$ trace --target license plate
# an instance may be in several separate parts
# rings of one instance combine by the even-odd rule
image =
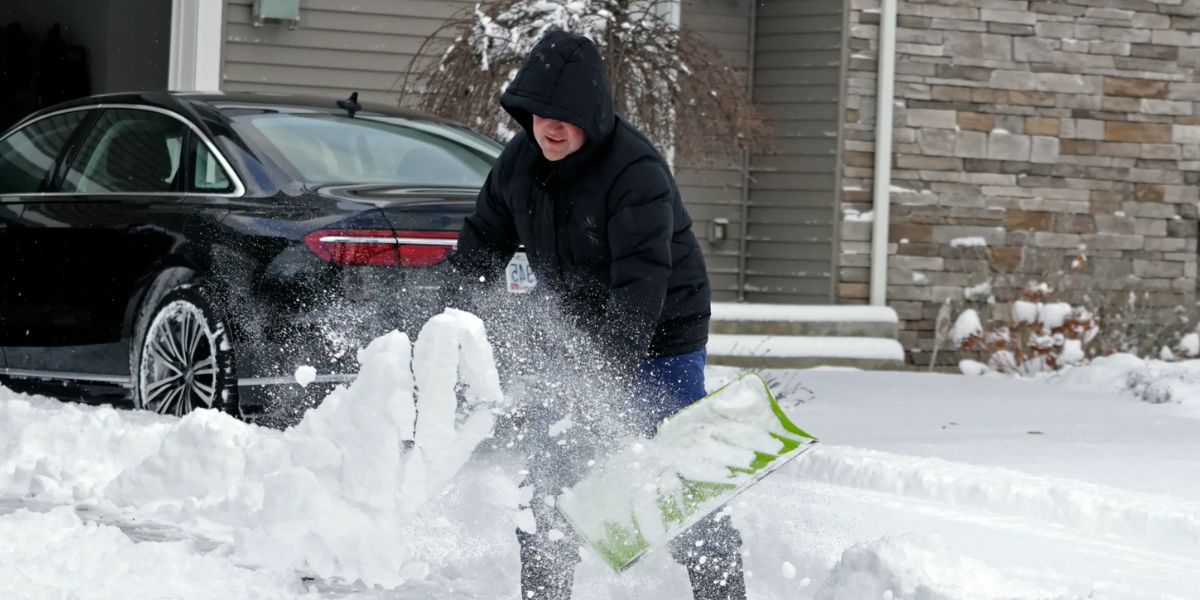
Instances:
[[[523,251],[515,253],[506,270],[506,286],[508,291],[512,293],[527,293],[533,289],[536,285],[536,278],[529,264],[527,256]]]

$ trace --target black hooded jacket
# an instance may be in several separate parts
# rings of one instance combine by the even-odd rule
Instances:
[[[502,96],[501,104],[523,128],[505,147],[478,196],[475,213],[465,220],[456,253],[449,259],[456,270],[472,279],[496,280],[519,245],[523,244],[540,289],[547,288],[559,297],[568,313],[615,359],[632,365],[645,359],[687,353],[705,347],[710,313],[710,289],[702,254],[691,229],[692,223],[665,161],[644,136],[614,113],[610,90],[599,51],[587,37],[553,31],[541,39]],[[587,139],[580,149],[559,161],[547,161],[533,137],[533,114],[574,124],[584,131]]]

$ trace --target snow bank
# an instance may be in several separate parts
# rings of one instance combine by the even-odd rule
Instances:
[[[815,480],[910,497],[921,498],[1003,514],[1016,515],[1053,525],[1095,533],[1104,532],[1116,536],[1176,547],[1189,554],[1200,553],[1200,504],[1168,496],[1137,492],[1074,480],[1036,476],[1009,469],[973,465],[936,458],[907,456],[850,447],[825,445],[814,449],[792,467],[795,472]]]
[[[83,523],[71,508],[61,507],[42,514],[23,509],[0,517],[0,556],[4,576],[0,578],[0,597],[8,599],[54,599],[86,597],[90,600],[121,600],[151,597],[181,600],[218,598],[275,599],[316,598],[315,594],[306,594],[296,577],[241,568],[216,553],[200,554],[187,542],[135,542],[116,527]]]
[[[1151,359],[1142,359],[1130,354],[1116,354],[1111,356],[1094,359],[1089,364],[1075,367],[1058,375],[1054,380],[1060,383],[1074,385],[1098,385],[1129,394],[1143,401],[1155,404],[1170,403],[1187,405],[1200,409],[1200,359],[1177,362],[1169,362]],[[1200,410],[1195,413],[1200,417]]]
[[[979,561],[948,549],[939,535],[915,535],[883,538],[857,544],[845,550],[824,584],[815,596],[815,600],[853,600],[876,599],[909,600],[991,600],[997,598],[1048,598],[1054,595],[1043,590],[1025,589],[1009,576]]]
[[[90,407],[63,403],[54,399],[16,394],[0,386],[0,494],[21,496],[32,495],[51,502],[72,502],[96,497],[105,485],[123,471],[136,465],[157,451],[164,436],[178,421],[146,411],[119,411],[110,407]]]
[[[467,313],[449,310],[426,323],[413,349],[406,335],[395,331],[373,341],[360,353],[361,371],[350,387],[339,387],[295,427],[283,432],[249,425],[217,411],[197,411],[177,420],[155,420],[152,427],[130,426],[153,417],[144,413],[57,406],[53,411],[35,399],[0,403],[0,432],[13,433],[0,458],[3,492],[66,500],[95,497],[154,521],[172,523],[232,545],[238,563],[275,569],[308,571],[320,577],[392,586],[427,575],[431,568],[461,561],[479,552],[468,543],[443,549],[429,539],[446,540],[444,510],[453,503],[429,507],[429,500],[458,492],[447,488],[477,445],[491,433],[494,412],[504,402],[494,360],[481,320]],[[516,516],[517,485],[509,476],[482,468],[466,486],[490,499],[482,508],[498,523]],[[83,435],[73,439],[60,435],[65,428],[79,428]],[[460,408],[457,391],[461,377],[464,399]]]
[[[519,584],[514,526],[530,529],[529,489],[517,487],[517,457],[491,451],[465,458],[489,433],[494,412],[504,405],[480,321],[450,312],[424,328],[414,345],[399,332],[379,339],[362,352],[362,374],[286,433],[248,425],[207,410],[179,419],[18,395],[0,388],[0,543],[0,598],[144,598],[147,589],[170,598],[300,598],[296,571],[319,576],[321,586],[356,580],[402,590],[387,592],[346,585],[319,593],[322,598],[398,596],[435,599],[512,597]],[[745,538],[751,598],[964,600],[978,598],[1191,598],[1200,552],[1200,488],[1196,488],[1196,444],[1187,410],[1132,401],[1168,388],[1175,402],[1196,404],[1200,361],[1168,363],[1115,354],[1032,382],[901,373],[785,371],[776,387],[806,386],[792,395],[800,425],[823,434],[831,446],[817,448],[730,503],[733,519]],[[662,552],[648,556],[636,569],[616,578],[593,554],[584,551],[574,598],[687,598],[687,575]],[[551,425],[562,439],[589,424],[573,416]],[[6,511],[54,502],[82,503],[80,510]],[[184,541],[165,542],[127,527],[131,522],[150,531],[175,531]],[[709,369],[710,387],[736,372]]]

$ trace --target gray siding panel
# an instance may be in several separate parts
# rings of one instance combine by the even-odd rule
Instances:
[[[753,41],[754,97],[773,129],[772,152],[751,157],[746,223],[741,223],[744,175],[736,169],[700,168],[685,155],[677,156],[677,177],[709,262],[715,299],[726,300],[739,298],[738,270],[744,268],[744,298],[748,301],[800,303],[827,303],[833,300],[835,214],[843,19],[843,3],[826,0],[760,1]],[[750,64],[751,7],[748,0],[683,0],[682,25],[704,35],[720,47],[727,59],[739,66]],[[710,224],[716,217],[730,220],[726,241],[708,241]],[[745,257],[740,256],[743,231],[746,237]]]
[[[811,68],[828,67],[832,61],[840,60],[840,49],[811,49],[801,53],[790,51],[780,51],[760,52],[756,58],[757,67],[761,69],[771,69]]]
[[[830,303],[834,297],[834,249],[839,117],[843,16],[843,3],[824,0],[793,0],[786,2],[765,2],[758,4],[755,46],[754,97],[775,132],[771,153],[751,156],[751,184],[747,227],[746,294],[747,301],[798,303]]]
[[[705,254],[715,301],[737,300],[739,283],[742,189],[744,178],[739,170],[699,165],[682,150],[676,155],[676,175],[682,195],[694,222],[694,230]],[[720,49],[724,58],[744,76],[749,63],[751,0],[683,0],[681,11],[681,25],[702,35]],[[714,218],[725,218],[730,222],[724,241],[709,240],[711,223]]]
[[[301,0],[301,21],[298,30],[275,24],[258,27],[251,25],[251,0],[226,0],[222,90],[289,93],[342,97],[357,90],[363,100],[394,104],[400,100],[399,79],[425,38],[439,28],[455,12],[475,4],[462,0]]]

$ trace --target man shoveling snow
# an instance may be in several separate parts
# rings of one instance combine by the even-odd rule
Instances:
[[[464,287],[478,281],[495,282],[519,246],[523,245],[541,292],[554,298],[570,320],[600,352],[608,366],[599,376],[618,379],[618,386],[637,390],[624,418],[642,432],[651,433],[662,420],[704,396],[704,365],[710,309],[710,289],[702,254],[668,165],[645,137],[616,114],[599,49],[587,37],[552,31],[539,42],[501,98],[501,105],[523,126],[496,162],[479,195],[474,214],[466,219],[451,265]],[[522,598],[569,598],[579,544],[552,505],[554,497],[581,476],[589,449],[603,444],[584,442],[573,448],[557,437],[572,415],[552,403],[532,412],[523,436],[534,499],[530,506],[538,525],[535,532],[520,531]],[[704,520],[672,543],[672,556],[687,568],[695,599],[745,598],[740,535],[726,516]]]

